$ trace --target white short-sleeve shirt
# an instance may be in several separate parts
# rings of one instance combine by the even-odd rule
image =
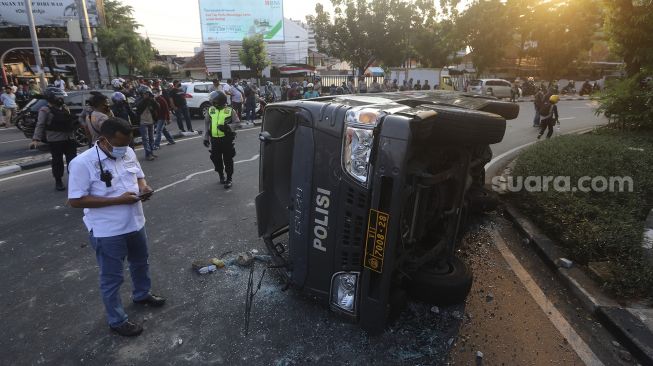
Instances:
[[[115,159],[108,157],[100,148],[96,146],[87,150],[72,160],[69,168],[68,199],[77,199],[86,196],[109,197],[117,197],[126,192],[138,193],[139,189],[137,179],[144,178],[144,174],[132,148],[127,148],[127,154],[121,159]],[[84,208],[84,222],[88,230],[93,232],[93,237],[110,237],[138,231],[144,227],[145,219],[141,201],[133,204],[117,205],[100,208]],[[107,187],[105,182],[100,180],[100,160],[102,164],[102,168],[111,172],[112,176],[111,187]]]

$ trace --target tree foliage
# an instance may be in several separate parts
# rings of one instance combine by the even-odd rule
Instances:
[[[171,73],[170,69],[166,66],[160,65],[154,65],[150,70],[150,74],[157,77],[162,78],[169,78],[171,74]]]
[[[461,45],[454,42],[456,38],[452,37],[453,27],[451,20],[441,20],[436,10],[434,1],[422,0],[409,1],[401,0],[331,0],[334,10],[333,14],[328,13],[321,4],[317,3],[315,15],[306,18],[315,31],[318,50],[322,52],[349,62],[361,73],[372,62],[380,63],[386,66],[400,66],[409,59],[418,58],[426,65],[443,66]],[[450,9],[452,3],[457,3],[457,0],[442,0],[441,5],[446,9]]]
[[[97,34],[99,47],[105,57],[117,67],[121,64],[126,65],[129,69],[129,73],[132,74],[137,70],[144,72],[149,68],[149,63],[157,52],[152,46],[149,39],[143,39],[135,30],[140,26],[133,17],[133,8],[127,5],[123,5],[119,0],[104,0],[106,24],[102,27],[98,28]]]
[[[603,2],[606,9],[606,18],[605,29],[610,41],[612,50],[623,58],[628,76],[632,77],[638,73],[643,66],[653,70],[653,2],[641,0],[604,0]]]
[[[244,65],[254,72],[257,77],[260,77],[263,70],[270,65],[270,61],[267,56],[265,44],[262,35],[256,35],[254,36],[243,39],[242,44],[242,50],[239,51],[239,58],[242,64]]]

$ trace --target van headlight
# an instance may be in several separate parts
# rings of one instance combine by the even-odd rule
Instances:
[[[339,272],[333,275],[331,283],[331,289],[330,304],[333,309],[343,311],[355,315],[356,311],[357,295],[359,272]]]
[[[369,171],[369,164],[372,146],[374,138],[374,130],[350,127],[348,126],[345,134],[344,151],[343,157],[345,169],[349,174],[361,183],[366,183]]]
[[[372,147],[374,140],[374,129],[380,120],[385,114],[379,110],[368,108],[355,108],[348,111],[346,117],[346,129],[344,135],[342,160],[345,171],[358,181],[363,184],[367,183],[369,172],[369,165]]]

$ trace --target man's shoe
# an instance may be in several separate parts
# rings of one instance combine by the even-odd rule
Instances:
[[[55,184],[55,189],[58,191],[62,191],[66,190],[66,188],[61,180],[57,180]]]
[[[228,178],[224,184],[224,188],[226,189],[230,189],[232,186],[232,182],[231,178]]]
[[[154,157],[154,158],[158,158],[158,155],[157,155],[153,153],[150,155]]]
[[[225,178],[222,176],[220,176],[219,183],[222,185],[224,185],[226,182]]]
[[[160,307],[164,305],[166,301],[167,300],[163,297],[152,294],[149,295],[144,299],[136,301],[132,301],[136,304],[143,305],[147,305],[153,307]]]
[[[153,150],[159,150],[160,148],[160,146],[155,146],[154,145]]]
[[[170,141],[166,144],[169,145],[173,145],[177,143],[174,141]]]
[[[148,156],[146,156],[146,160],[148,161],[152,161],[156,158],[154,156],[150,155]]]
[[[126,321],[121,325],[117,327],[109,327],[114,331],[120,335],[128,337],[137,336],[141,334],[143,330],[142,326],[129,321]]]

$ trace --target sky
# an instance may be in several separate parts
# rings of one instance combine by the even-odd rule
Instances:
[[[198,0],[120,0],[126,5],[132,6],[134,10],[134,17],[142,26],[138,31],[149,37],[161,54],[176,54],[180,56],[188,56],[193,55],[195,47],[201,46],[201,33],[199,21]],[[327,9],[331,9],[330,0],[284,0],[284,17],[295,20],[300,19],[304,21],[306,16],[314,13],[315,5],[321,2]],[[234,0],[234,4],[243,1],[248,0]],[[185,7],[180,4],[187,4]]]

